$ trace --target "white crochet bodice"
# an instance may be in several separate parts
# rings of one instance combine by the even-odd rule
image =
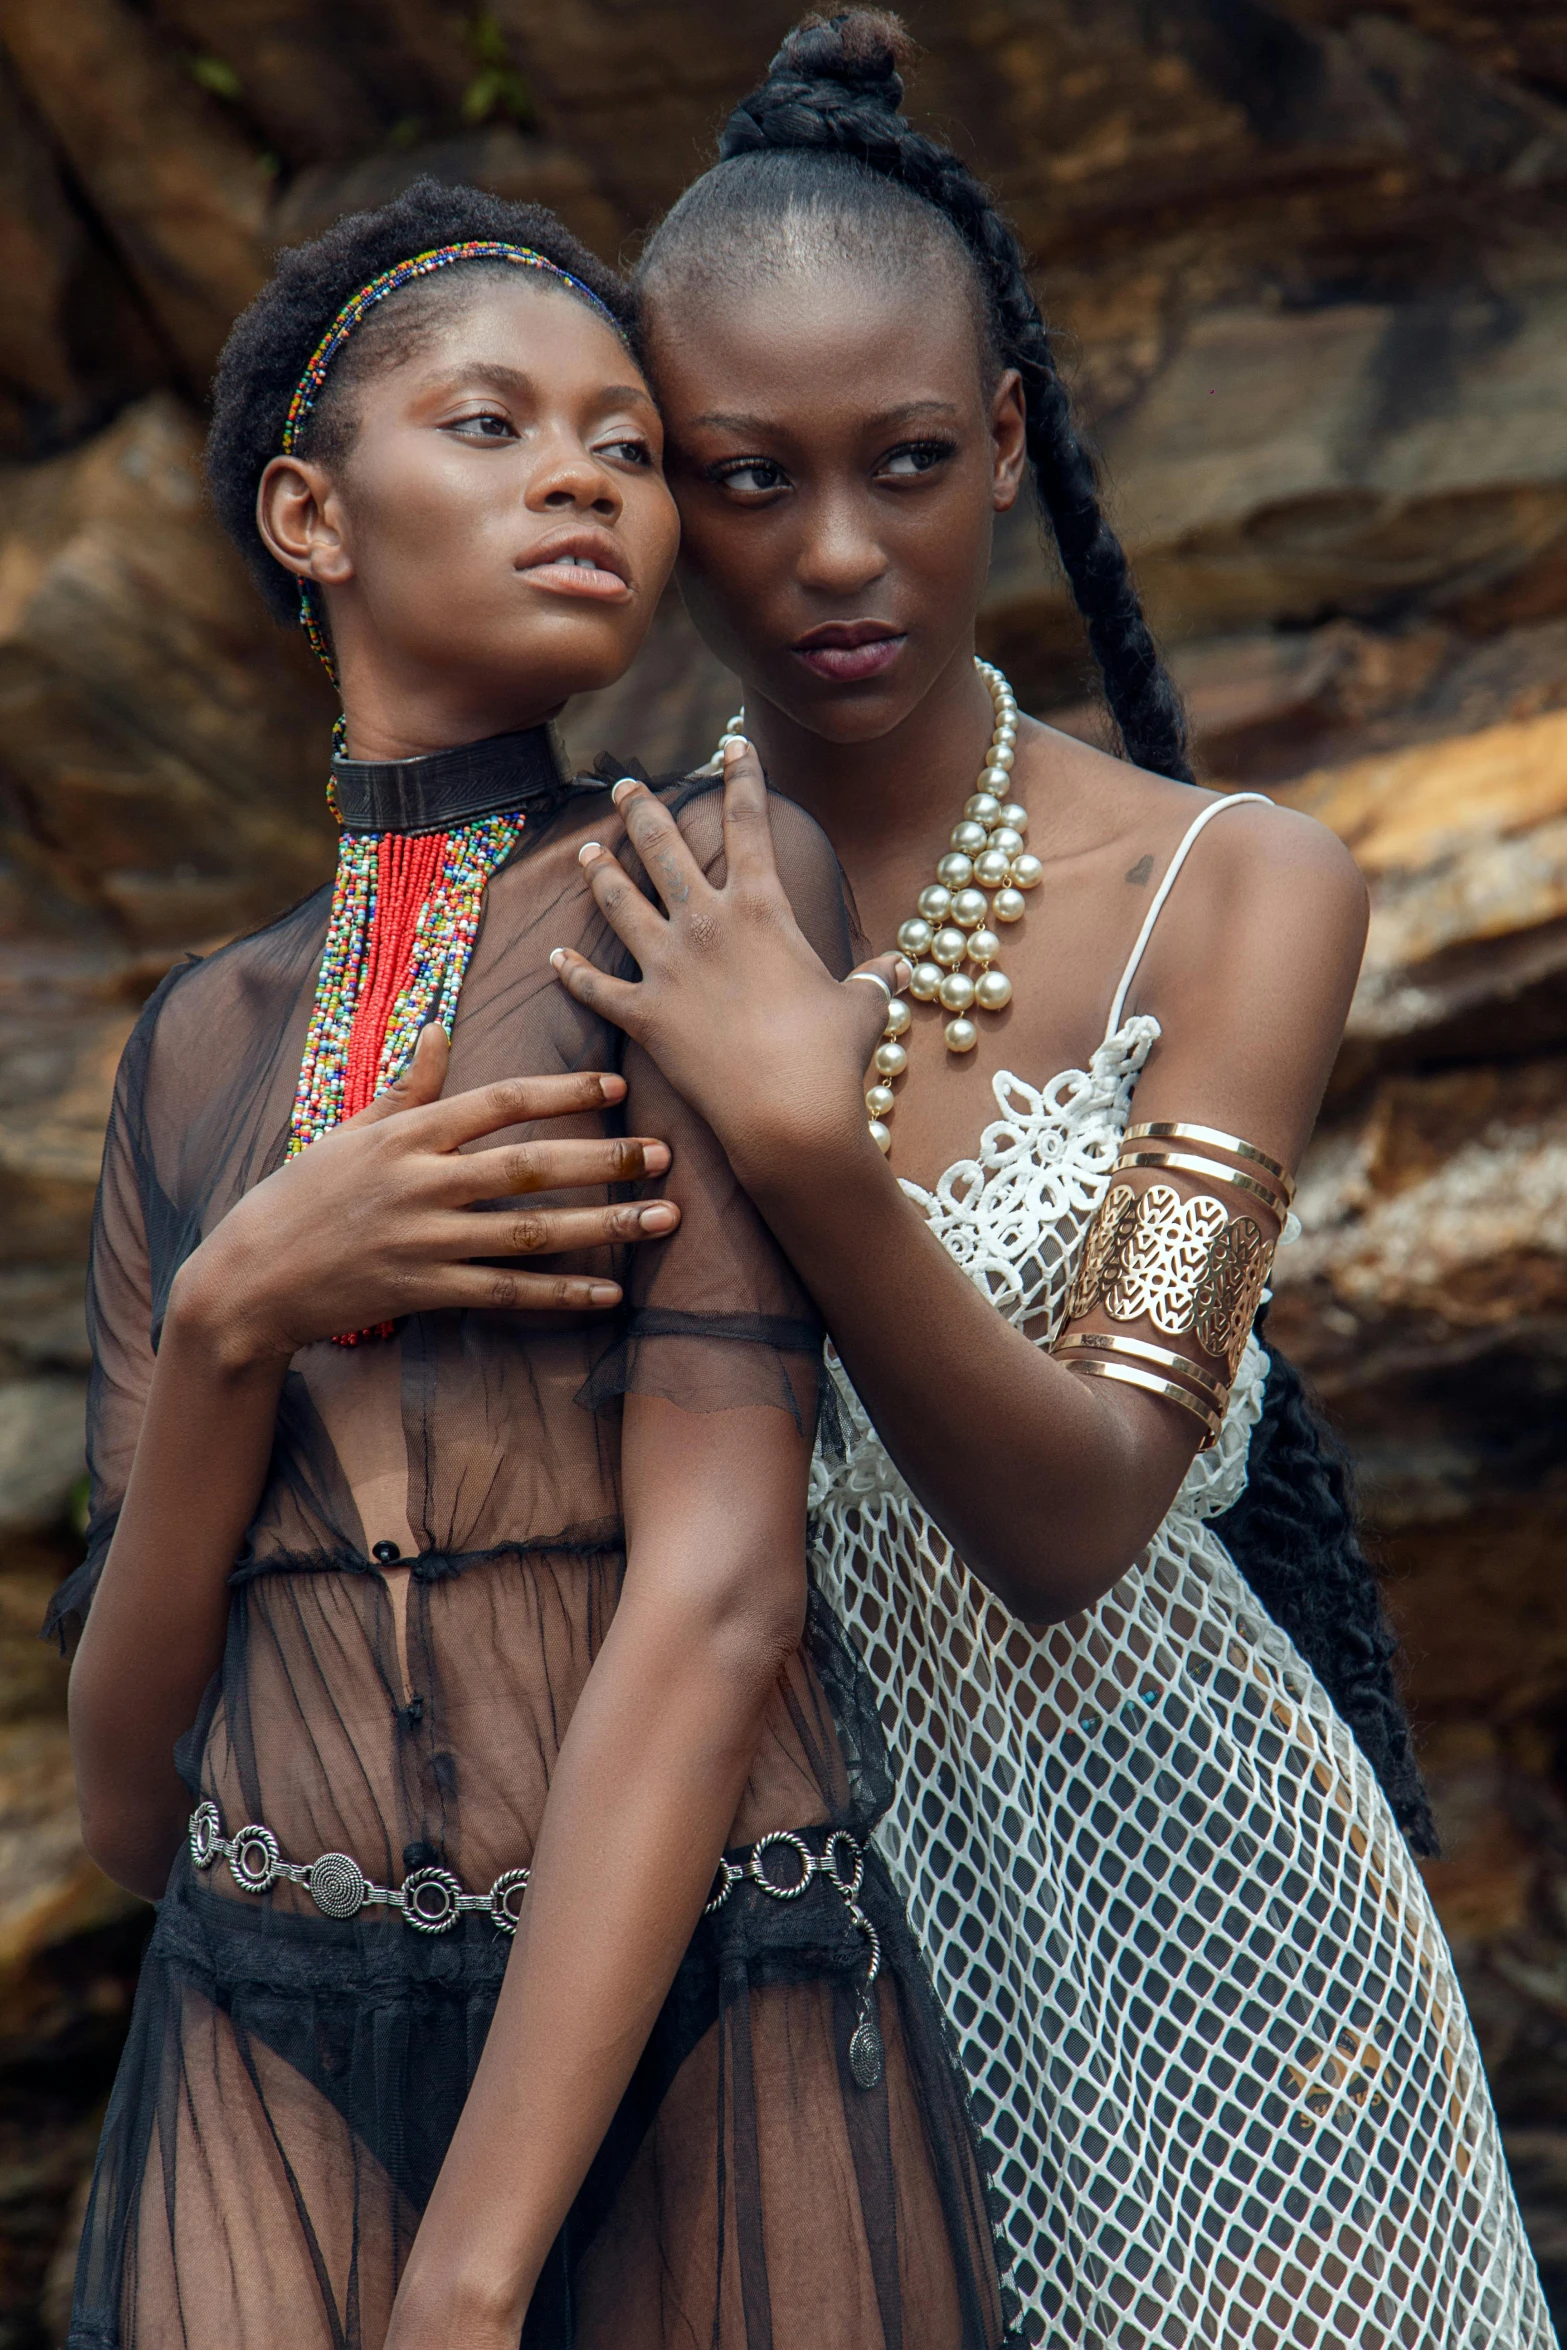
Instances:
[[[1208,1521],[1240,1496],[1267,1360],[1250,1341],[1216,1448],[1198,1457],[1149,1550],[1095,1608],[1036,1635],[1006,1613],[967,1569],[893,1464],[839,1365],[832,1364],[844,1444],[819,1451],[812,1477],[813,1572],[871,1673],[893,1757],[896,1797],[878,1832],[959,2047],[989,2158],[1020,2328],[1030,2343],[1114,2350],[1542,2350],[1554,2340],[1503,2163],[1484,2075],[1444,1938],[1376,1779],[1305,1662],[1252,1596]],[[1156,1021],[1121,1017],[1124,978],[1107,1036],[1089,1064],[1038,1089],[1004,1073],[980,1148],[926,1192],[905,1186],[958,1264],[1039,1344],[1055,1335],[1086,1228],[1107,1186]]]

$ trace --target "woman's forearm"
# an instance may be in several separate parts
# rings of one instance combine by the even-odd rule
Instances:
[[[449,2312],[451,2267],[463,2271],[463,2287],[504,2322],[525,2308],[540,2269],[623,2094],[703,1910],[754,1753],[769,1690],[782,1661],[774,1650],[764,1674],[733,1639],[703,1639],[677,1617],[651,1628],[626,1609],[611,1629],[564,1743],[524,1904],[524,1926],[505,1978],[485,2053],[412,2256],[406,2289],[415,2308],[424,2288]],[[435,2261],[421,2278],[421,2255],[434,2245]]]
[[[748,1178],[754,1199],[818,1305],[843,1364],[895,1463],[967,1563],[1013,1611],[1032,1621],[1060,1620],[1098,1598],[1130,1565],[1161,1521],[1186,1469],[1193,1445],[1177,1414],[1167,1428],[1125,1408],[1126,1396],[1106,1385],[1077,1379],[996,1310],[912,1209],[880,1155],[856,1132],[831,1158],[772,1165]]]
[[[201,1314],[183,1310],[175,1285],[127,1491],[101,1580],[72,1669],[69,1698],[72,1742],[86,1846],[111,1877],[151,1899],[161,1895],[190,1803],[173,1761],[174,1742],[189,1728],[223,1653],[229,1602],[227,1580],[265,1481],[286,1357],[239,1361]]]
[[[624,1594],[562,1744],[512,1955],[478,2074],[414,2245],[387,2349],[430,2341],[512,2341],[545,2257],[612,2119],[701,1915],[753,1761],[770,1696],[804,1623],[803,1463],[789,1514],[747,1509],[755,1489],[744,1458],[734,1462],[727,1487],[715,1481],[641,1543],[633,1529]],[[715,1445],[737,1413],[692,1419],[700,1442]]]

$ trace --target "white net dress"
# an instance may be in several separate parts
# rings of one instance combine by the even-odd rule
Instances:
[[[816,1577],[876,1683],[899,1785],[877,1833],[955,2031],[990,2155],[1023,2333],[1054,2350],[1543,2350],[1555,2340],[1508,2180],[1482,2065],[1442,1931],[1375,1776],[1297,1649],[1261,1610],[1209,1523],[1241,1495],[1267,1360],[1251,1340],[1217,1448],[1197,1460],[1147,1553],[1092,1610],[1034,1635],[992,1600],[909,1490],[837,1367],[844,1452],[818,1455],[813,1492]],[[958,1264],[1043,1345],[1056,1335],[1086,1229],[1105,1191],[1157,1021],[1121,1015],[1128,984],[1198,821],[1166,874],[1090,1065],[1036,1088],[1004,1073],[994,1080],[1000,1117],[929,1194],[907,1185]]]

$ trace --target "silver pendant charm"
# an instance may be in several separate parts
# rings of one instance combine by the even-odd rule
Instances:
[[[856,2083],[862,2090],[871,2090],[881,2082],[884,2069],[884,2051],[882,2038],[875,2018],[867,2002],[849,2043],[849,2067]]]

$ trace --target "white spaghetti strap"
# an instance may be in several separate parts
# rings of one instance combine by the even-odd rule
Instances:
[[[1115,1034],[1121,1025],[1126,996],[1141,962],[1159,916],[1189,852],[1208,823],[1229,808],[1248,803],[1272,805],[1265,794],[1244,791],[1212,801],[1197,815],[1177,846],[1147,912],[1113,998],[1105,1032],[1107,1039]]]

